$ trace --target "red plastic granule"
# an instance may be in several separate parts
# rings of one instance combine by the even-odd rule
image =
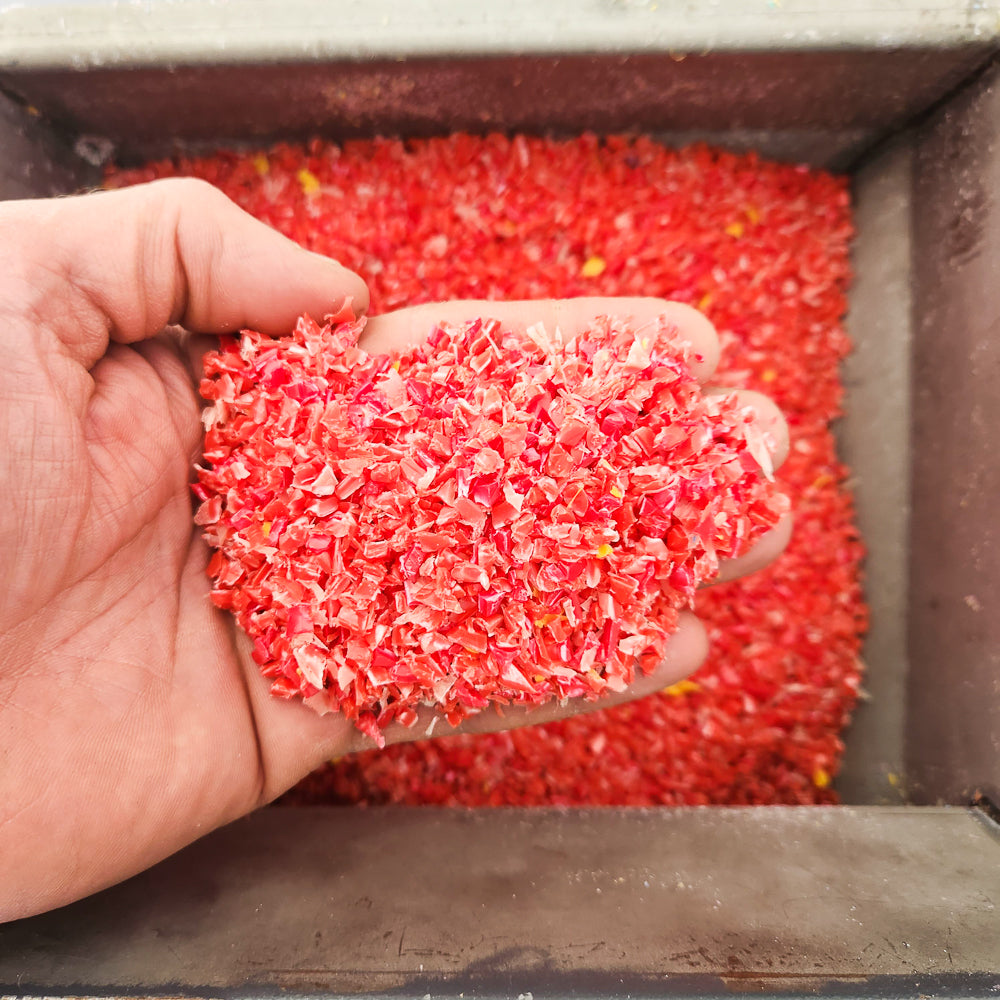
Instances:
[[[786,554],[763,573],[701,592],[697,606],[713,640],[709,660],[688,683],[630,705],[509,733],[421,741],[347,758],[316,773],[286,799],[295,802],[385,802],[477,805],[777,803],[832,802],[842,746],[839,736],[856,699],[862,670],[858,655],[867,617],[859,580],[863,553],[829,425],[841,408],[838,364],[849,346],[841,326],[849,273],[850,205],[846,182],[825,173],[697,147],[674,152],[646,139],[581,137],[570,141],[457,135],[445,139],[280,146],[256,154],[223,152],[109,175],[112,187],[175,174],[199,176],[215,184],[249,211],[305,245],[337,258],[363,275],[372,291],[373,311],[456,297],[495,298],[639,294],[678,299],[703,309],[719,330],[724,349],[717,381],[764,390],[780,404],[791,426],[791,453],[778,476],[795,512],[795,533]]]
[[[692,605],[697,587],[782,517],[788,501],[775,491],[767,444],[749,409],[735,395],[705,396],[687,365],[689,347],[665,319],[638,327],[604,317],[569,340],[539,325],[517,333],[490,319],[433,328],[425,341],[394,356],[368,354],[357,345],[364,323],[342,315],[322,326],[303,316],[290,337],[275,339],[247,330],[205,360],[205,458],[211,465],[199,471],[197,522],[216,551],[209,567],[215,604],[231,612],[254,641],[253,654],[278,696],[300,695],[320,712],[339,710],[381,746],[389,723],[415,724],[420,706],[436,706],[453,725],[491,704],[526,704],[624,691],[637,665],[648,671],[662,661],[681,608]]]

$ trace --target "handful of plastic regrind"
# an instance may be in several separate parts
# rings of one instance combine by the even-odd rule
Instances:
[[[666,319],[640,328],[605,317],[569,341],[538,326],[519,333],[488,319],[434,328],[424,342],[396,355],[370,355],[357,345],[365,321],[338,315],[322,326],[303,316],[289,338],[275,339],[247,330],[205,359],[205,468],[199,469],[197,522],[215,551],[209,566],[215,604],[232,611],[254,644],[253,654],[277,696],[300,696],[319,712],[339,710],[381,746],[388,723],[414,724],[419,706],[436,706],[453,725],[492,704],[527,704],[620,691],[660,661],[682,608],[692,604],[697,586],[779,521],[788,502],[774,487],[766,442],[750,411],[733,396],[705,396],[687,366],[689,348]]]

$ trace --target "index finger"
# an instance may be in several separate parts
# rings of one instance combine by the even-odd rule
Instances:
[[[496,318],[505,328],[522,331],[539,322],[550,330],[559,329],[568,337],[584,332],[598,316],[611,316],[627,320],[638,328],[663,316],[676,326],[680,336],[691,344],[692,354],[689,362],[692,372],[700,382],[705,382],[715,370],[719,357],[719,342],[714,326],[702,313],[683,303],[648,297],[583,297],[572,299],[517,300],[512,301],[464,300],[419,305],[370,318],[361,339],[361,346],[370,353],[386,353],[407,348],[423,339],[437,323],[445,322],[457,325],[478,318]]]
[[[303,311],[319,316],[340,310],[349,300],[356,315],[366,311],[369,299],[365,282],[337,262],[308,251],[251,216],[206,182],[175,178],[129,188],[60,199],[16,202],[0,204],[0,277],[6,279],[4,302],[54,333],[74,360],[89,369],[105,354],[109,339],[129,344],[156,335],[171,323],[199,333],[232,333],[246,326],[274,336],[289,331]]]

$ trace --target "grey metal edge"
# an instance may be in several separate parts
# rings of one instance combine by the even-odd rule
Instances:
[[[753,809],[604,810],[270,809],[231,825],[130,881],[60,911],[0,927],[0,993],[257,996],[268,995],[526,996],[795,994],[851,995],[986,995],[1000,984],[1000,844],[994,826],[961,808],[757,808]]]
[[[936,47],[988,44],[1000,31],[997,0],[872,3],[857,0],[713,0],[695,3],[684,0],[523,0],[331,0],[178,0],[174,2],[128,3],[100,0],[72,3],[16,3],[0,0],[0,66],[12,69],[205,62],[381,58],[519,53],[698,52],[733,49],[740,50]]]

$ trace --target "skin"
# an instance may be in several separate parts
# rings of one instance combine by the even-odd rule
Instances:
[[[202,445],[195,371],[207,342],[167,330],[174,324],[203,336],[250,327],[272,334],[286,332],[302,311],[321,317],[350,297],[358,313],[367,310],[368,294],[362,279],[330,260],[307,252],[248,216],[210,186],[186,179],[56,201],[8,203],[0,206],[0,441],[0,560],[6,580],[0,592],[0,922],[68,903],[144,869],[193,840],[273,799],[326,759],[364,748],[367,741],[339,716],[319,717],[299,703],[273,700],[231,618],[210,605],[205,568],[210,553],[192,524],[191,469]],[[646,318],[668,310],[704,356],[697,374],[707,380],[719,355],[714,329],[694,309],[660,300],[586,300],[530,303],[451,303],[397,312],[371,320],[363,343],[374,351],[413,341],[435,320],[490,315],[515,325],[541,321],[569,331],[604,312]],[[614,700],[476,716],[465,731],[502,728],[601,707],[662,688],[694,670],[707,652],[704,630],[687,614],[662,667]],[[759,568],[783,549],[790,527],[785,523],[723,571],[726,577]],[[761,397],[748,398],[772,434],[776,464],[787,450],[787,428],[772,403]],[[429,714],[412,731],[397,727],[387,734],[391,742],[422,736]]]

